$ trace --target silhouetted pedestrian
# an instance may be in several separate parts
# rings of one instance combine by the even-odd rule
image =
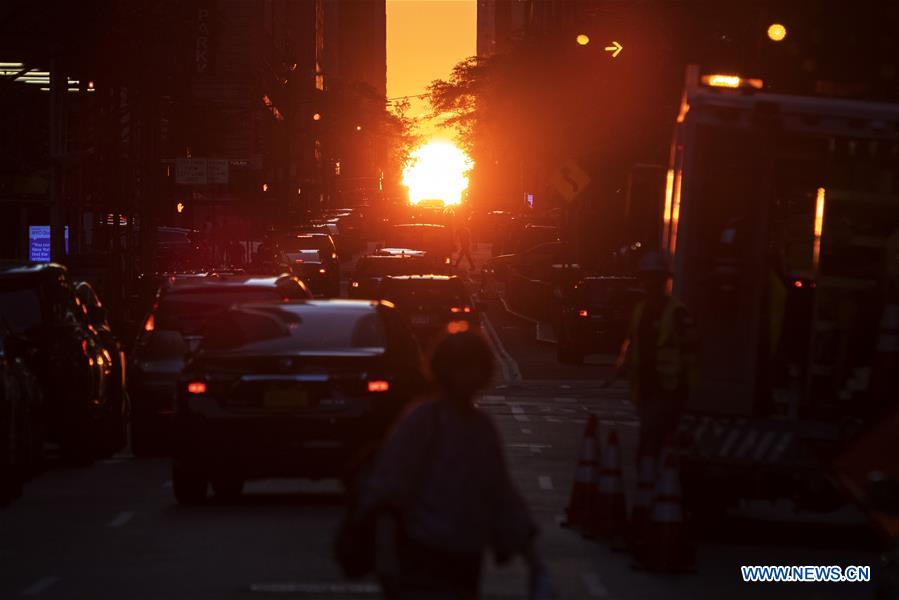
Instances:
[[[365,519],[377,514],[390,516],[391,527],[378,526],[377,571],[386,599],[426,599],[466,600],[478,598],[483,555],[489,547],[498,562],[504,562],[517,554],[527,558],[532,572],[532,597],[548,598],[549,579],[532,546],[538,531],[527,507],[513,484],[506,465],[501,437],[491,419],[472,404],[475,394],[489,383],[493,369],[493,357],[483,338],[468,330],[447,335],[436,347],[430,362],[431,374],[438,389],[437,398],[415,405],[401,418],[384,447],[361,498],[360,515]]]
[[[459,246],[459,253],[454,266],[457,267],[461,264],[463,258],[467,258],[470,269],[474,269],[475,265],[471,253],[471,233],[467,226],[462,226],[457,230],[457,235]]]

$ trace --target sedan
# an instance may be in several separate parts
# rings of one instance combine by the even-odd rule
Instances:
[[[209,334],[179,381],[175,417],[175,442],[172,467],[173,492],[177,501],[185,505],[205,501],[209,482],[217,496],[237,496],[247,479],[281,477],[340,477],[359,464],[377,448],[399,412],[423,387],[419,349],[404,319],[387,304],[372,301],[324,300],[278,305],[252,304],[235,307],[210,322]]]
[[[404,275],[385,277],[378,296],[391,302],[409,319],[414,331],[421,341],[426,342],[445,329],[449,322],[464,321],[468,327],[477,329],[480,323],[478,308],[472,301],[470,294],[462,280],[458,276],[438,275]]]

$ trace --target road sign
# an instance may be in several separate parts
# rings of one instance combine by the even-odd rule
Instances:
[[[560,168],[551,179],[551,182],[559,193],[569,202],[573,200],[589,185],[592,180],[590,176],[574,161],[569,161]]]
[[[205,185],[207,182],[207,163],[206,159],[199,159],[177,158],[175,166],[175,183],[178,185]]]
[[[611,45],[604,48],[604,50],[611,53],[612,58],[617,58],[623,48],[623,46],[616,41],[612,41]]]
[[[229,180],[229,159],[207,159],[207,167],[206,171],[207,175],[207,183],[212,184],[227,184]]]

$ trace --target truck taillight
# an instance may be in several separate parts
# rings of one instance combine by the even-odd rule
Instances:
[[[374,393],[380,393],[387,392],[390,386],[388,381],[384,380],[372,380],[368,382],[368,391]]]

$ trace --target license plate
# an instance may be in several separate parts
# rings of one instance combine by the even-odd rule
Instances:
[[[425,315],[413,315],[410,322],[414,325],[427,325],[431,322],[429,316]]]
[[[308,404],[308,395],[306,391],[296,386],[274,386],[265,390],[264,394],[263,403],[266,408],[286,409],[305,408]]]

